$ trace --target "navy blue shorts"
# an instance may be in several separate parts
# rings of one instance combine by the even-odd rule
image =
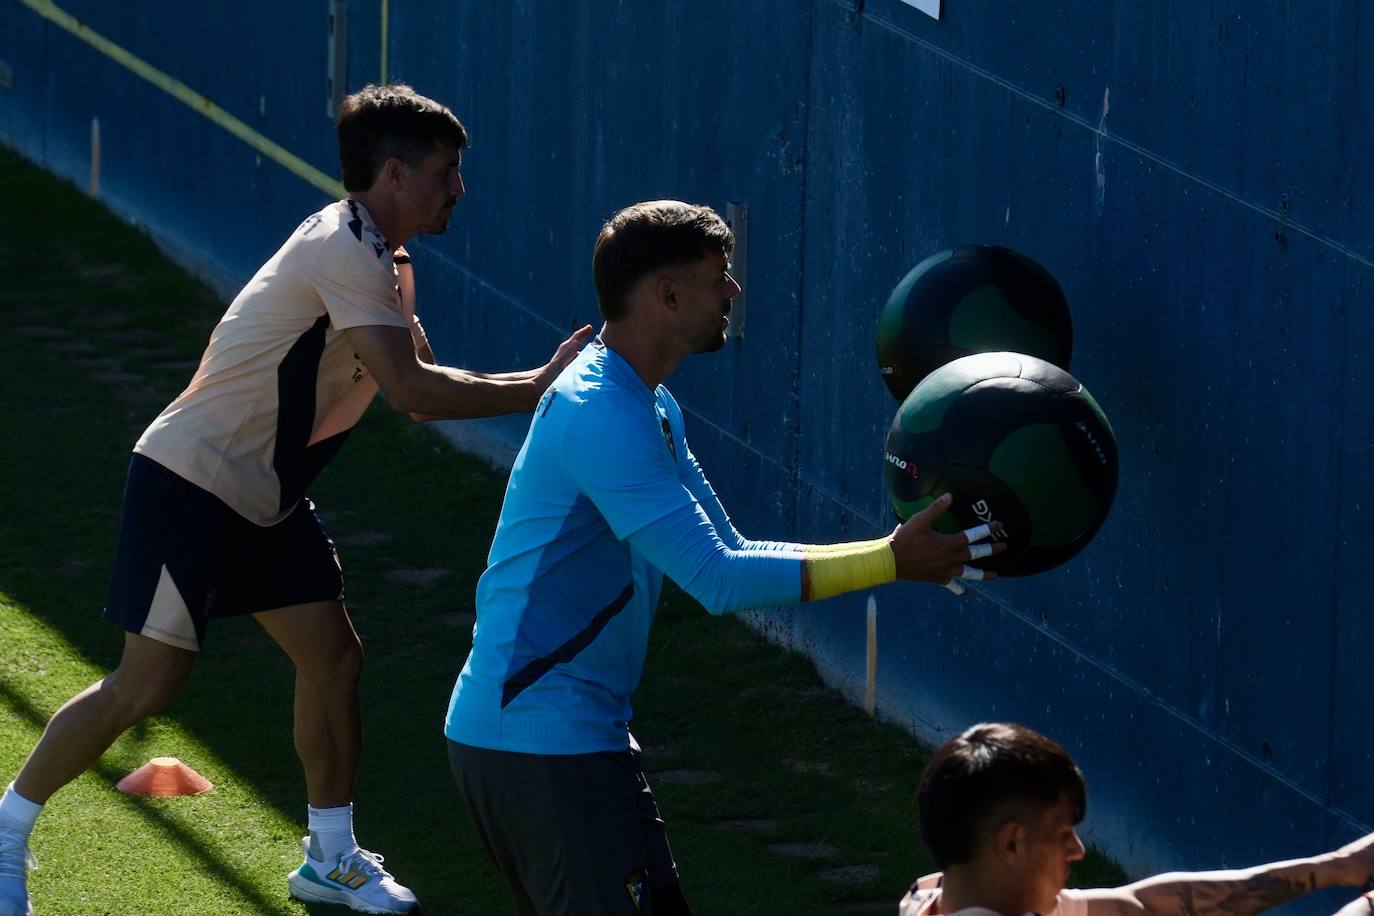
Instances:
[[[192,652],[201,648],[209,618],[255,613],[299,604],[343,600],[343,577],[335,546],[310,499],[303,499],[286,519],[268,528],[249,522],[213,495],[140,454],[131,458],[125,492],[120,538],[104,617],[131,631]]]
[[[629,750],[570,755],[539,755],[477,748],[448,740],[451,769],[485,850],[506,881],[517,912],[523,916],[578,916],[589,913],[628,916],[691,916],[667,838],[665,825],[644,773],[639,748],[632,740]]]

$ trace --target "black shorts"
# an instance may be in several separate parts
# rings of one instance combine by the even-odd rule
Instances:
[[[483,749],[448,741],[451,768],[484,847],[501,872],[520,914],[581,916],[585,914],[624,914],[628,916],[674,916],[691,914],[682,895],[663,820],[642,769],[637,746],[624,751],[562,756],[529,754]]]
[[[304,498],[285,520],[267,528],[249,522],[213,495],[142,455],[135,454],[130,463],[124,498],[120,538],[104,617],[133,632],[194,652],[202,646],[208,619],[259,612],[306,603],[343,600],[343,577],[334,544],[310,500]]]

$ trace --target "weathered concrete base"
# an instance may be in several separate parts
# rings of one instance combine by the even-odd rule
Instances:
[[[460,451],[482,459],[495,470],[508,474],[521,447],[528,424],[528,417],[504,417],[475,420],[455,420],[434,422],[431,426]]]

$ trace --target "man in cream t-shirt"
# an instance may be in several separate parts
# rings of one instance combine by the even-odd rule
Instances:
[[[1374,833],[1328,854],[1236,870],[1158,875],[1120,888],[1065,889],[1071,866],[1085,854],[1075,828],[1086,814],[1086,789],[1081,771],[1057,743],[1021,725],[983,724],[973,726],[938,749],[924,771],[917,792],[920,835],[943,871],[917,880],[900,903],[899,916],[1129,916],[1136,913],[1187,916],[1249,916],[1318,889],[1328,887],[1368,887],[1374,879]]]
[[[591,333],[588,326],[564,341],[548,364],[535,370],[491,375],[437,366],[414,310],[414,283],[404,243],[419,233],[443,233],[464,189],[459,167],[467,132],[450,110],[402,85],[366,87],[345,99],[336,126],[346,199],[329,204],[303,222],[236,297],[215,329],[189,386],[153,421],[134,446],[125,493],[120,539],[105,616],[126,630],[120,666],[61,707],[0,802],[0,916],[33,914],[27,890],[28,838],[47,798],[88,768],[126,729],[164,707],[185,685],[213,618],[251,613],[296,665],[295,742],[306,776],[308,829],[302,865],[287,876],[291,896],[372,913],[406,913],[418,908],[417,897],[382,868],[381,857],[361,848],[353,835],[352,796],[360,749],[358,694],[361,648],[343,603],[343,578],[336,550],[306,491],[381,389],[393,406],[420,418],[461,418],[527,412]]]
[[[335,202],[307,218],[234,300],[215,329],[189,386],[146,428],[133,450],[215,496],[246,520],[260,526],[274,526],[293,513],[307,486],[343,443],[378,391],[378,383],[350,341],[350,328],[379,327],[415,330],[411,345],[418,350],[424,339],[410,302],[400,297],[401,275],[412,270],[403,248],[393,252],[365,206],[355,199]],[[179,634],[194,651],[196,634]]]

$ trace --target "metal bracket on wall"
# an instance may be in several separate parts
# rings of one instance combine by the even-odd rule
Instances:
[[[329,0],[327,69],[326,78],[326,113],[332,119],[336,117],[344,97],[347,77],[346,59],[347,55],[347,0]]]
[[[733,299],[727,336],[741,339],[745,336],[746,316],[748,229],[748,207],[742,202],[730,202],[726,204],[725,222],[730,226],[735,238],[735,245],[731,257],[731,274],[741,287],[742,292]]]

